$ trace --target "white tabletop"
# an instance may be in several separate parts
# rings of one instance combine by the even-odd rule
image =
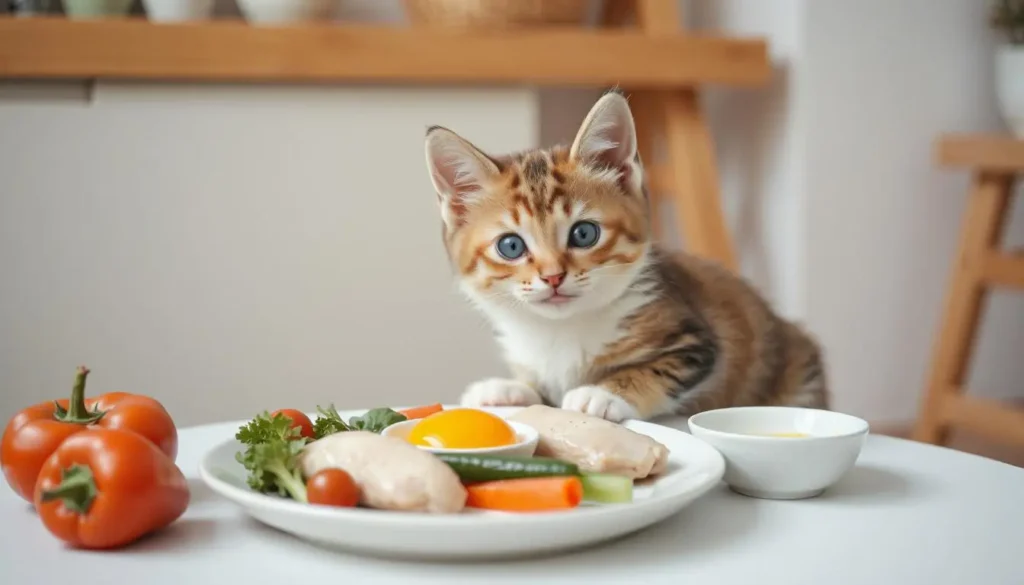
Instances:
[[[720,486],[671,519],[625,539],[583,552],[516,563],[441,564],[379,560],[318,548],[255,522],[205,487],[196,476],[199,459],[206,448],[234,435],[238,422],[182,429],[178,462],[192,481],[193,502],[184,516],[164,532],[116,552],[94,553],[68,550],[42,527],[29,507],[4,485],[0,490],[0,584],[79,585],[127,583],[172,585],[309,583],[414,584],[609,583],[621,583],[641,577],[644,584],[712,583],[716,585],[859,585],[863,584],[934,585],[1024,585],[1024,470],[976,456],[886,437],[870,436],[858,464],[842,482],[816,499],[786,502],[749,499]]]

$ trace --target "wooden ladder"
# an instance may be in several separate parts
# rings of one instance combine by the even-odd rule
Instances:
[[[953,135],[944,137],[938,142],[937,157],[940,165],[971,169],[973,183],[961,229],[959,247],[953,260],[941,326],[933,349],[931,369],[913,437],[920,441],[936,444],[946,444],[951,429],[960,427],[998,441],[1024,445],[1024,412],[998,401],[967,396],[966,378],[984,307],[990,290],[997,286],[1024,289],[1024,252],[1008,252],[1001,249],[1002,234],[1008,218],[1015,179],[1024,171],[1024,141],[998,136]],[[1024,347],[1019,354],[1024,358]]]
[[[702,109],[699,92],[695,86],[672,90],[634,90],[626,86],[635,120],[640,153],[644,162],[655,215],[655,233],[660,240],[663,236],[657,210],[661,197],[673,198],[676,222],[690,253],[717,261],[734,271],[738,270],[736,254],[723,211],[713,139]],[[602,20],[605,26],[627,26],[633,16],[633,25],[652,36],[678,36],[683,30],[683,21],[677,0],[610,0],[607,4]],[[655,140],[660,134],[664,139],[667,162],[656,161],[654,149]]]

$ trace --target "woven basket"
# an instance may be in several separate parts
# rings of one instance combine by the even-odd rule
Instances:
[[[591,0],[405,0],[406,10],[411,23],[441,26],[503,28],[522,26],[579,25],[585,21]]]

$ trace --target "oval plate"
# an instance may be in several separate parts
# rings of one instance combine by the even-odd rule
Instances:
[[[725,462],[716,449],[684,432],[657,424],[628,420],[624,426],[661,442],[670,449],[669,465],[661,476],[636,482],[633,503],[613,505],[583,505],[573,510],[524,514],[467,509],[461,514],[439,515],[358,508],[337,508],[309,505],[253,491],[246,486],[246,471],[235,459],[235,453],[242,450],[242,445],[232,438],[204,454],[199,471],[202,480],[215,492],[242,507],[245,512],[260,522],[320,545],[376,556],[437,560],[500,559],[568,551],[620,537],[648,527],[673,515],[714,487],[724,475]],[[520,409],[510,407],[482,409],[506,417]],[[344,418],[363,414],[365,410],[341,412]]]

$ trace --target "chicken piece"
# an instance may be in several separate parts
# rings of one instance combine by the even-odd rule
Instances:
[[[432,454],[400,439],[365,431],[346,431],[330,435],[306,445],[300,455],[300,465],[305,478],[327,468],[340,468],[350,475],[361,490],[360,503],[370,508],[443,514],[461,512],[466,505],[467,493],[458,476],[448,465]]]
[[[667,462],[669,449],[658,441],[613,422],[579,412],[541,405],[532,405],[507,418],[528,425],[537,430],[540,435],[536,455],[556,458],[576,464],[581,471],[625,475],[637,480],[663,472]]]

